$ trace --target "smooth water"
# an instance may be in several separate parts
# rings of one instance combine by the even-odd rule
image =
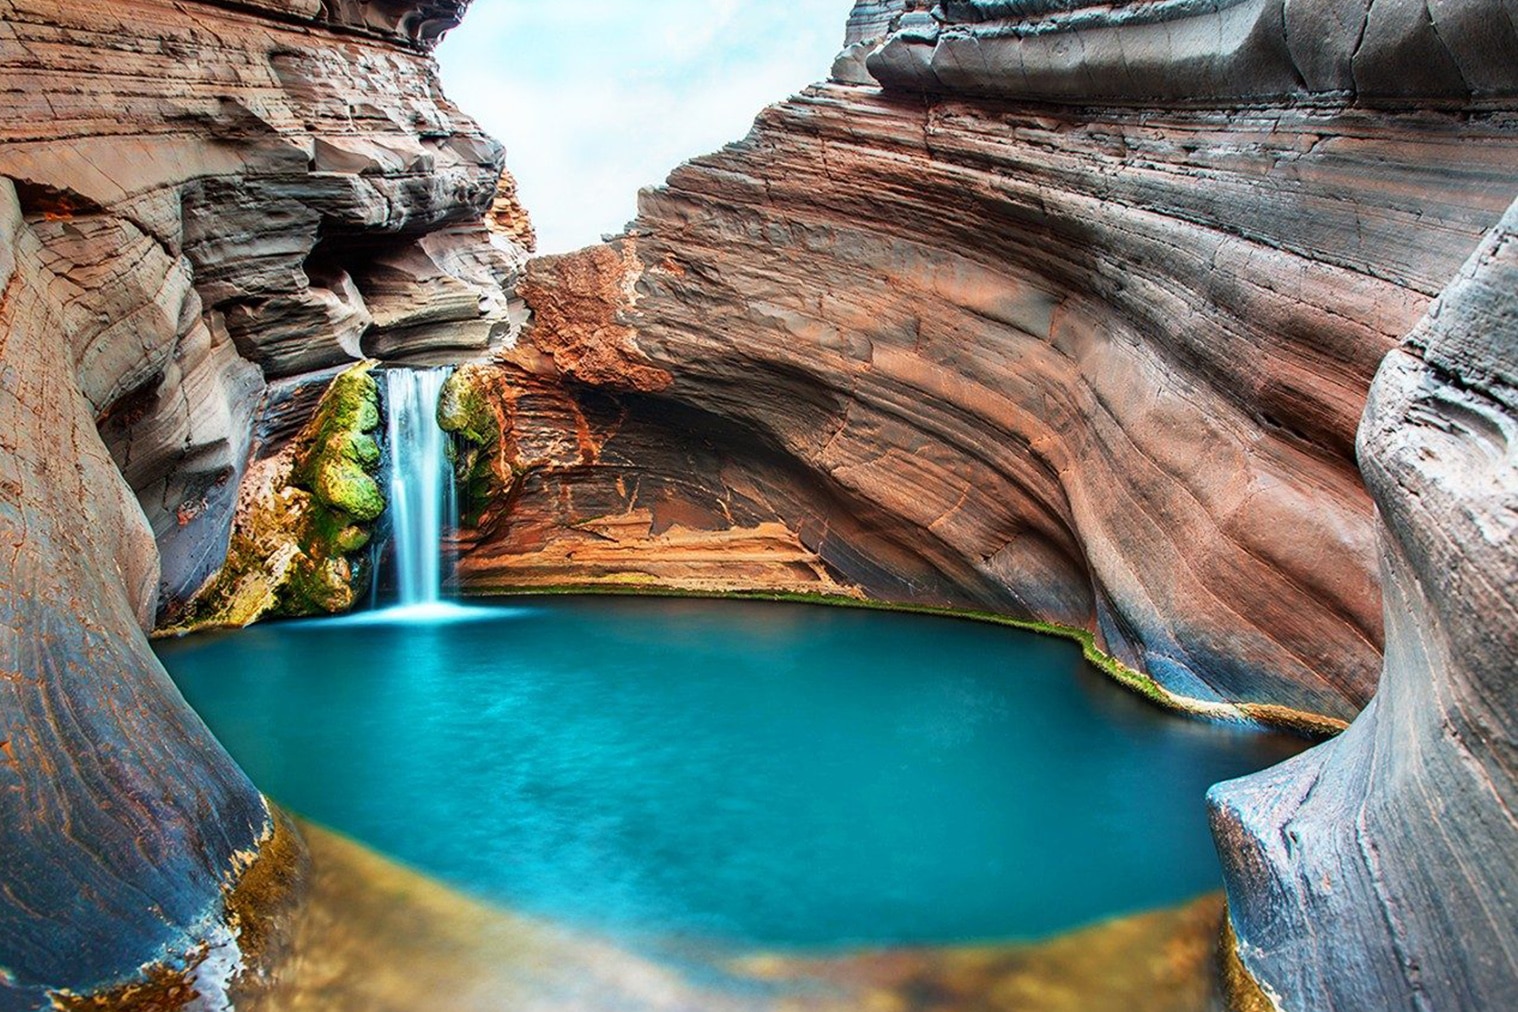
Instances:
[[[804,946],[1042,937],[1116,914],[1178,903],[1221,885],[1202,800],[1209,784],[1279,762],[1305,745],[1291,738],[1191,721],[1164,713],[1092,672],[1069,642],[989,625],[942,618],[797,605],[640,599],[546,599],[511,607],[451,611],[453,621],[390,623],[381,613],[356,620],[292,623],[161,644],[162,657],[184,693],[261,788],[288,807],[486,899],[636,940],[685,936],[746,945]]]
[[[393,579],[400,608],[423,608],[441,601],[443,559],[437,547],[444,542],[445,528],[453,523],[456,509],[451,468],[447,455],[447,435],[437,426],[436,415],[440,394],[452,367],[418,368],[389,367],[383,370],[388,463],[387,498],[391,528],[386,560],[393,568]]]

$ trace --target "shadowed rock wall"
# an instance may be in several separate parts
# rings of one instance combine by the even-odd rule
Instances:
[[[0,4],[0,273],[0,442],[0,536],[9,554],[0,571],[0,1009],[43,1007],[59,988],[82,992],[132,980],[150,963],[190,976],[207,1002],[238,968],[224,899],[273,832],[266,803],[184,704],[145,639],[162,607],[189,595],[222,565],[237,491],[256,438],[262,453],[298,426],[336,370],[367,355],[474,354],[508,338],[513,314],[504,290],[524,251],[487,233],[481,217],[496,199],[503,152],[442,97],[428,46],[462,14],[465,2],[3,0]],[[496,218],[513,218],[507,199]]]

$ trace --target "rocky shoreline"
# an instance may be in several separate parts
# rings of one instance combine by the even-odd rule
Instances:
[[[464,16],[467,0],[0,0],[0,284],[0,537],[12,550],[0,580],[0,1012],[175,980],[283,900],[232,904],[228,891],[277,835],[270,808],[175,692],[146,637],[219,576],[258,481],[300,456],[282,489],[320,500],[327,541],[293,540],[324,573],[322,601],[349,604],[365,525],[366,430],[355,415],[332,430],[336,485],[312,471],[310,424],[335,378],[360,361],[463,362],[442,417],[457,437],[466,508],[458,581],[466,593],[556,587],[802,595],[981,614],[1063,628],[1158,694],[1261,717],[1303,714],[1347,732],[1279,768],[1214,790],[1214,830],[1226,863],[1235,968],[1279,1009],[1518,1007],[1518,912],[1513,893],[1518,631],[1518,266],[1518,31],[1503,0],[1136,0],[1132,3],[859,0],[831,80],[762,113],[748,138],[677,168],[620,238],[568,256],[529,259],[533,236],[498,145],[443,96],[429,48]]]

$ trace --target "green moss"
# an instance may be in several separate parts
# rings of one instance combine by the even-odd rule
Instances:
[[[372,434],[380,425],[379,387],[372,374],[374,363],[365,361],[335,378],[298,445],[291,484],[309,493],[313,501],[302,528],[294,532],[300,550],[278,592],[275,613],[294,617],[342,612],[351,608],[356,598],[355,585],[361,581],[365,568],[361,560],[349,558],[368,546],[370,534],[367,526],[381,517],[387,505],[376,476],[383,455]]]
[[[335,512],[344,514],[359,522],[368,523],[378,519],[384,512],[386,502],[377,482],[358,464],[340,460],[327,460],[312,474],[310,490],[322,504]]]
[[[367,561],[360,553],[370,544],[369,525],[383,514],[386,504],[375,476],[381,461],[381,450],[371,433],[380,426],[379,389],[371,373],[374,363],[366,362],[347,370],[333,380],[309,423],[290,446],[288,470],[270,479],[236,520],[226,561],[219,573],[167,624],[164,634],[178,634],[203,628],[246,625],[270,614],[294,617],[339,613],[351,609],[366,578]]]
[[[334,546],[343,554],[350,555],[367,547],[371,539],[370,531],[355,525],[343,529],[334,539]]]
[[[437,422],[441,428],[477,446],[489,446],[499,438],[499,418],[491,406],[488,392],[475,382],[474,371],[465,366],[455,371],[443,385],[437,411]]]
[[[442,429],[455,437],[450,449],[459,496],[460,518],[464,526],[477,526],[489,508],[501,495],[507,484],[496,471],[502,434],[502,417],[495,405],[487,373],[474,366],[465,365],[456,370],[445,383],[441,392],[437,413],[437,422]]]
[[[322,557],[306,555],[295,560],[289,568],[276,596],[276,606],[271,610],[271,614],[289,617],[304,617],[335,614],[346,611],[352,607],[356,596],[353,588],[355,570],[342,555]]]
[[[379,388],[371,373],[373,363],[364,363],[339,375],[329,388],[313,421],[309,438],[298,454],[292,481],[313,494],[322,505],[361,523],[369,523],[381,517],[387,503],[373,474],[381,461],[380,447],[370,434],[380,426]]]

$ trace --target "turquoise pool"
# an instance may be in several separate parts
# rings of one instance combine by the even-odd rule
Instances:
[[[1039,938],[1126,912],[1182,902],[1221,884],[1202,802],[1209,784],[1275,764],[1306,745],[1296,738],[1187,720],[1161,711],[1096,674],[1069,642],[973,621],[791,604],[627,598],[551,598],[441,613],[423,621],[398,621],[383,613],[341,620],[287,623],[160,644],[160,653],[182,691],[262,789],[287,807],[479,897],[618,937],[794,947]]]

